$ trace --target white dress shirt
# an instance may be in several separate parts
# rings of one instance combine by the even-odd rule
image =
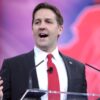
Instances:
[[[42,63],[37,67],[36,68],[37,75],[38,79],[39,89],[46,90],[48,90],[48,83],[47,70],[48,66],[47,68],[47,55],[48,53],[41,50],[35,46],[34,48],[35,56],[35,63],[36,65],[42,61],[43,60],[45,61]],[[63,92],[67,92],[68,86],[68,80],[67,73],[64,62],[63,62],[62,58],[59,53],[58,48],[57,48],[51,53],[53,56],[52,60],[55,65],[56,65],[58,73],[60,84],[60,91]],[[48,100],[48,97],[46,93],[45,95],[40,98],[43,100]],[[61,98],[60,100],[65,100],[66,98],[67,97],[63,94],[62,93]]]

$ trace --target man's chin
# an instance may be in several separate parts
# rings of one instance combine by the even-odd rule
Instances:
[[[42,45],[38,45],[38,49],[39,48],[44,51],[47,51],[48,49],[48,45],[40,44]]]
[[[37,46],[40,48],[47,48],[49,46],[45,44],[42,44]]]

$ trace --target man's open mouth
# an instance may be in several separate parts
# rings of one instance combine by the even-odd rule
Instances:
[[[48,37],[48,34],[42,33],[40,33],[39,36],[40,38],[44,38]]]

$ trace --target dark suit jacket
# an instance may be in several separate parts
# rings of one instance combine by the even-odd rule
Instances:
[[[3,83],[4,89],[3,88],[4,95],[4,100],[19,100],[28,87],[29,83],[29,75],[30,71],[34,68],[33,67],[35,68],[34,55],[34,50],[31,51],[31,52],[14,57],[13,58],[7,59],[3,62],[2,71],[2,72],[1,76],[4,81],[4,85]],[[87,86],[86,82],[85,73],[85,68],[83,64],[69,57],[64,56],[61,52],[60,54],[62,57],[66,67],[66,70],[68,74],[68,92],[75,92],[86,93]],[[39,88],[38,83],[37,75],[36,74],[36,70],[33,70],[32,74],[33,88]]]

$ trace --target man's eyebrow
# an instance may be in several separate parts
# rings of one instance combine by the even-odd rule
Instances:
[[[41,18],[37,18],[33,20],[35,21],[34,22],[43,20]],[[51,21],[55,20],[51,18],[46,18],[44,20]]]
[[[34,21],[40,20],[40,18],[36,18],[38,19],[34,19]]]
[[[48,20],[54,20],[51,18],[45,18]]]

